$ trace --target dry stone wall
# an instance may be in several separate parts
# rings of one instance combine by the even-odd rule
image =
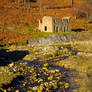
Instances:
[[[56,43],[65,42],[70,42],[71,40],[71,34],[61,34],[59,35],[54,35],[50,37],[36,38],[32,38],[29,40],[28,41],[28,45],[32,45],[30,46],[37,45],[51,45]]]

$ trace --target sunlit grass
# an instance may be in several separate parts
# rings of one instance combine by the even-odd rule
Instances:
[[[92,73],[92,64],[91,60],[92,62],[92,57],[82,56],[83,55],[79,55],[75,56],[71,56],[68,58],[59,62],[54,63],[54,65],[61,66],[62,67],[63,65],[66,69],[67,68],[81,72],[83,72]]]
[[[78,51],[77,55],[73,55],[69,56],[70,57],[66,59],[58,62],[54,62],[53,64],[57,66],[59,66],[67,68],[81,72],[83,72],[92,73],[92,53],[91,55],[92,51],[92,46],[91,41],[85,41],[83,42],[84,41],[81,42],[77,43],[79,42],[72,44],[74,43],[70,44],[72,43],[63,44],[63,47],[65,44],[65,46],[69,45],[69,46],[73,48],[71,49]]]
[[[8,66],[3,67],[5,66],[0,66],[0,86],[1,88],[4,83],[5,85],[10,83],[15,77],[19,75],[18,71],[17,73],[9,72],[9,70]]]

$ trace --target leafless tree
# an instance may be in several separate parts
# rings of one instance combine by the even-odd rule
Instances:
[[[42,0],[40,0],[40,12],[42,12]]]
[[[89,18],[89,15],[90,17],[92,10],[92,6],[91,8],[92,4],[92,3],[89,3],[89,2],[85,0],[82,4],[74,4],[73,10],[72,14],[73,12],[73,14],[76,18],[80,18],[84,17],[85,18]]]
[[[72,8],[74,5],[74,0],[72,0]]]
[[[17,0],[18,8],[21,8],[21,3],[24,8],[24,10],[30,10],[30,0]]]

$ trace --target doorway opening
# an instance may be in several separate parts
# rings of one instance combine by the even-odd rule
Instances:
[[[66,29],[64,26],[64,31],[65,33]]]
[[[45,25],[44,30],[47,31],[47,26],[46,27]]]

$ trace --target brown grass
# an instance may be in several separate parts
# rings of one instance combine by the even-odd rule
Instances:
[[[19,41],[24,41],[28,38],[33,37],[35,37],[35,34],[33,34],[28,31],[22,31],[24,30],[28,30],[27,28],[19,26],[19,25],[23,25],[25,24],[29,25],[33,25],[37,27],[38,25],[38,20],[42,18],[44,15],[48,15],[53,16],[59,18],[61,18],[65,16],[71,16],[73,17],[72,20],[72,28],[75,29],[84,29],[83,24],[84,26],[84,21],[86,20],[82,19],[77,19],[77,21],[72,15],[72,8],[68,8],[54,9],[42,9],[42,11],[30,10],[30,12],[25,10],[14,8],[8,8],[11,7],[17,7],[17,5],[13,3],[8,3],[10,4],[3,4],[5,5],[3,6],[7,8],[0,8],[0,29],[1,27],[0,34],[0,40],[1,44],[2,42],[6,43],[8,41],[12,42]],[[44,2],[42,2],[42,7],[61,7],[66,6],[64,7],[71,6],[72,2],[71,1],[73,0],[44,0]],[[17,32],[12,30],[13,31],[10,31],[4,28],[8,26],[11,27],[13,26],[17,28],[18,30]],[[40,6],[40,0],[39,0],[35,3],[31,3],[31,7],[37,6],[40,7],[39,4]],[[75,2],[80,4],[84,1],[82,0],[75,0]],[[4,3],[0,3],[0,6],[4,5],[2,4]],[[92,25],[89,25],[90,29]]]

